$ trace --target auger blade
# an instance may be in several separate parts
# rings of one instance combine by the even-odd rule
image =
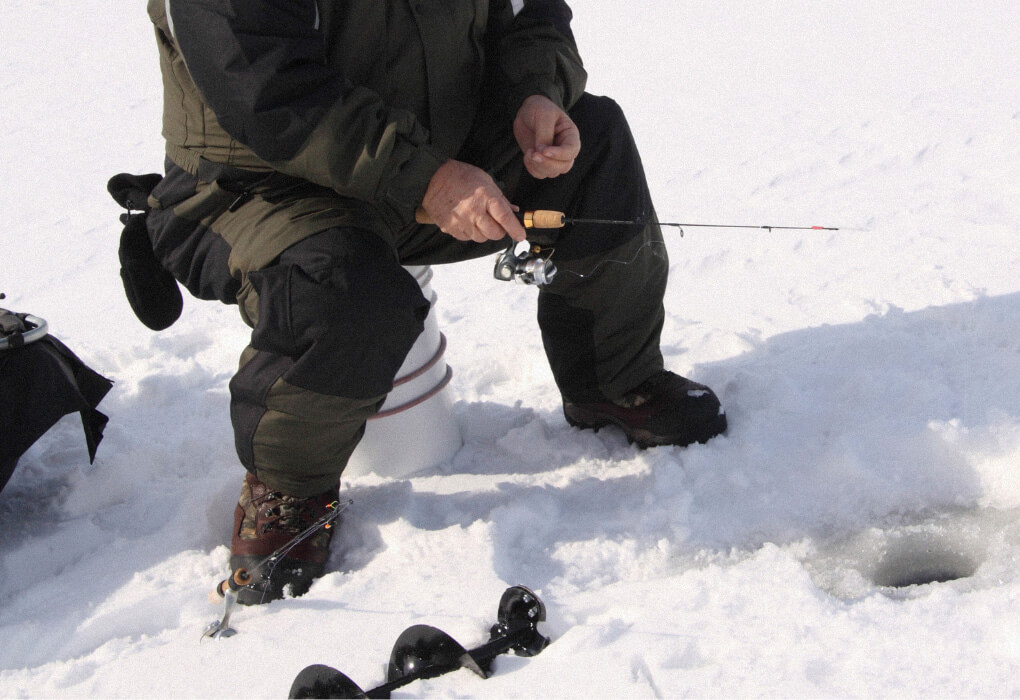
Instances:
[[[343,673],[334,668],[321,664],[317,664],[306,667],[294,678],[288,698],[365,698],[369,697],[356,683]]]
[[[428,625],[415,625],[404,630],[398,638],[392,650],[388,667],[387,680],[389,684],[404,678],[414,679],[431,678],[461,667],[467,668],[483,678],[488,677],[463,646],[444,631]]]
[[[335,669],[322,665],[309,666],[300,673],[292,685],[290,698],[389,698],[392,691],[421,679],[431,679],[464,667],[483,678],[487,678],[492,674],[491,663],[497,656],[511,651],[520,656],[533,656],[541,652],[551,641],[538,632],[537,625],[546,618],[546,607],[534,592],[523,586],[515,586],[506,590],[502,596],[497,611],[497,622],[491,628],[489,642],[469,651],[444,631],[428,625],[414,625],[403,631],[394,644],[388,665],[386,683],[365,691],[349,678]]]

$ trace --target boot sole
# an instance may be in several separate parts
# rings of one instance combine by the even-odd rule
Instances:
[[[264,574],[254,573],[254,580],[248,585],[238,590],[238,603],[244,605],[258,605],[289,597],[298,597],[307,592],[314,581],[324,574],[324,564],[296,560],[289,557],[282,557],[268,573],[268,579]],[[245,568],[253,572],[265,558],[249,555],[233,555],[230,559],[230,569]]]
[[[614,426],[623,431],[629,443],[636,444],[643,449],[652,447],[670,445],[683,447],[696,443],[704,444],[714,437],[724,433],[727,429],[727,421],[725,413],[720,413],[710,421],[684,431],[666,435],[657,435],[647,430],[630,426],[620,419],[599,412],[587,410],[576,405],[569,408],[564,407],[564,414],[567,421],[571,426],[581,429],[590,429],[596,432],[604,427]]]

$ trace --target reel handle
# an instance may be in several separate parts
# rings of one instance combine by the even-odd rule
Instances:
[[[247,569],[242,567],[235,570],[231,576],[218,583],[208,596],[211,603],[216,604],[223,600],[228,589],[235,592],[252,582],[252,576]]]

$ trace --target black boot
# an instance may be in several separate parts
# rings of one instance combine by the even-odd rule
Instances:
[[[642,447],[661,445],[675,445],[684,446],[697,442],[702,443],[724,432],[727,427],[726,415],[716,395],[707,387],[668,371],[664,370],[645,381],[616,401],[606,400],[589,403],[575,403],[564,399],[564,413],[568,422],[575,427],[597,429],[609,425],[615,425],[622,429],[630,441]]]

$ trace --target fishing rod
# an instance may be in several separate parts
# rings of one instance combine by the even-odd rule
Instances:
[[[684,227],[774,230],[840,231],[839,227],[814,226],[786,226],[704,223],[661,222],[644,219],[625,220],[575,217],[567,217],[565,213],[553,210],[530,210],[516,213],[524,228],[545,230],[556,229],[575,224],[633,226],[644,226],[652,223],[662,226],[678,228],[682,237]],[[494,277],[502,281],[513,281],[528,285],[545,285],[551,283],[558,270],[551,260],[552,248],[525,241],[519,244],[512,242],[496,261]],[[415,213],[416,222],[420,224],[435,224],[434,219],[420,206]],[[581,277],[591,275],[594,270],[584,275],[572,272]],[[523,244],[527,244],[527,250],[518,250]],[[628,264],[624,261],[602,261]]]
[[[257,582],[256,576],[261,576],[261,580],[267,584],[280,560],[296,547],[321,529],[330,529],[334,522],[345,509],[354,503],[351,499],[345,502],[333,501],[326,506],[327,512],[306,528],[250,568],[239,567],[232,572],[230,576],[219,582],[208,597],[213,604],[224,601],[224,611],[221,619],[210,623],[203,632],[202,638],[228,638],[237,632],[229,624],[231,614],[236,604],[240,589]]]
[[[660,226],[665,226],[681,228],[687,227],[753,229],[774,230],[814,230],[837,231],[841,229],[834,227],[827,227],[815,225],[809,226],[788,226],[700,223],[662,222],[655,222],[644,220],[625,220],[573,217],[568,217],[562,212],[551,210],[534,210],[523,212],[520,217],[525,228],[546,229],[552,229],[561,228],[567,225],[575,224],[620,225],[645,225],[651,223],[656,223]]]
[[[768,230],[812,230],[839,231],[839,227],[811,226],[785,226],[705,223],[655,222],[640,219],[626,220],[574,217],[568,217],[562,212],[551,210],[529,210],[517,214],[525,229],[555,229],[575,224],[618,225],[646,225],[650,223],[656,223],[660,226],[665,226],[681,228],[686,227],[751,229]],[[420,206],[415,213],[416,222],[420,224],[434,224],[434,220]]]

